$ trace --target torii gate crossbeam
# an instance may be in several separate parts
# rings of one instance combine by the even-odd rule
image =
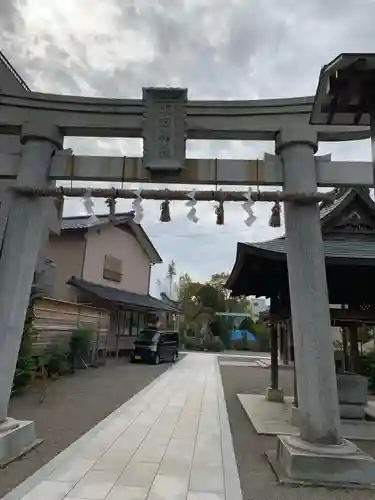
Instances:
[[[168,175],[168,184],[223,185],[266,186],[282,186],[284,182],[283,169],[279,158],[275,156],[266,154],[264,160],[224,159],[186,159],[185,164],[186,168],[175,175]],[[150,170],[144,167],[142,157],[95,156],[73,155],[65,151],[60,151],[55,154],[52,160],[49,175],[50,181],[87,181],[121,183],[121,182],[142,183],[157,182],[157,176],[151,174]],[[358,186],[373,187],[372,163],[364,161],[331,161],[329,156],[315,156],[317,183],[318,187],[347,186]],[[20,153],[6,154],[0,154],[0,180],[15,181],[18,175],[20,157]],[[162,175],[159,180],[164,183],[165,179]]]

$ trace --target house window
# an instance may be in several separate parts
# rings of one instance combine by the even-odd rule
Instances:
[[[121,260],[109,255],[105,255],[104,259],[103,272],[103,278],[115,282],[121,282],[122,278],[122,262]]]
[[[127,314],[127,321],[128,335],[133,336],[137,336],[139,332],[140,328],[141,320],[142,315],[140,313],[132,311],[128,311]]]
[[[129,334],[128,327],[129,323],[129,319],[127,315],[127,312],[122,310],[118,310],[118,311],[112,313],[111,316],[111,330],[114,335],[116,335],[120,337],[128,336]]]

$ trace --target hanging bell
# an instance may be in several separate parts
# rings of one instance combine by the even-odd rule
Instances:
[[[218,204],[215,208],[216,220],[216,224],[219,225],[224,225],[224,204],[223,200],[220,200]]]
[[[109,196],[105,201],[105,203],[109,209],[109,213],[110,211],[108,218],[111,222],[112,221],[115,219],[115,214],[116,204],[117,202],[114,196]]]
[[[169,222],[171,221],[170,210],[170,201],[168,200],[166,200],[162,202],[160,206],[161,213],[160,214],[160,221],[163,222]]]
[[[271,216],[269,222],[269,226],[272,227],[276,228],[281,226],[281,206],[279,201],[276,201],[273,206],[271,210]]]

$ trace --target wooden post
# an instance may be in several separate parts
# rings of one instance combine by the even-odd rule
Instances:
[[[281,323],[279,322],[277,323],[278,339],[279,344],[280,358],[282,358],[283,360],[284,354],[284,344],[285,346],[284,339],[284,330]]]
[[[348,329],[349,329],[350,349],[351,365],[351,369],[354,373],[358,373],[359,369],[359,361],[360,355],[359,357],[358,342],[358,336],[357,325],[350,325]]]
[[[283,340],[284,344],[283,349],[283,364],[288,366],[289,362],[289,339],[290,333],[287,322],[283,322],[282,325],[282,329],[284,333],[283,336]]]
[[[278,367],[278,363],[277,334],[277,330],[276,325],[271,324],[269,328],[270,328],[271,351],[271,389],[278,389],[279,385]]]
[[[349,371],[349,367],[350,365],[349,361],[348,346],[348,342],[347,331],[346,327],[344,327],[341,329],[342,335],[343,349],[344,357],[344,371],[347,372]]]
[[[294,360],[293,367],[293,373],[294,377],[293,378],[293,385],[294,395],[293,404],[297,409],[298,407],[298,391],[297,380],[296,365]]]
[[[283,402],[283,391],[279,388],[278,365],[278,324],[269,324],[270,331],[271,355],[271,386],[267,389],[266,396],[266,400],[274,402]]]
[[[288,330],[290,334],[291,351],[290,356],[291,360],[293,363],[293,404],[297,409],[298,407],[298,393],[297,380],[296,365],[295,361],[294,342],[293,331],[292,322],[290,318],[288,321]]]
[[[290,336],[290,359],[294,364],[295,360],[294,345],[293,333],[292,324],[291,320],[288,320],[288,324]]]

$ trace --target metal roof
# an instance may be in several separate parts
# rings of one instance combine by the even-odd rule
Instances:
[[[126,307],[136,308],[157,311],[163,311],[178,312],[179,309],[168,304],[149,295],[144,295],[108,286],[106,286],[84,280],[73,276],[67,283],[83,291],[93,295],[103,300],[116,303]]]
[[[326,258],[334,259],[337,258],[360,259],[366,261],[375,259],[375,235],[367,234],[347,234],[343,235],[326,233],[323,238],[324,250]],[[361,188],[351,187],[353,188],[337,188],[332,192],[335,196],[335,201],[329,205],[323,205],[320,210],[320,216],[323,225],[327,217],[341,207],[349,197],[358,194],[368,205],[369,209],[374,210],[375,206],[368,193]],[[267,241],[251,243],[239,243],[238,245],[245,249],[251,247],[259,251],[274,253],[274,258],[279,258],[286,253],[286,241],[285,236],[279,238]]]
[[[354,236],[349,238],[347,234],[345,237],[336,236],[331,238],[324,238],[323,242],[325,257],[331,259],[349,259],[363,261],[363,264],[368,264],[368,260],[373,260],[375,265],[375,238],[371,236],[370,237],[353,235]],[[245,247],[257,249],[261,251],[273,253],[275,254],[275,258],[286,257],[286,238],[280,238],[264,242],[250,243],[239,243]]]
[[[334,211],[351,193],[353,191],[350,189],[348,189],[344,191],[342,195],[337,197],[332,204],[324,206],[320,209],[320,218],[322,219]]]
[[[90,216],[88,215],[67,217],[63,217],[62,222],[62,230],[68,230],[87,229],[98,226],[108,224],[110,221],[109,216],[105,214],[95,216],[99,219],[93,224],[90,224]],[[133,219],[133,212],[124,213],[116,214],[116,222],[124,222],[129,221]]]
[[[14,78],[14,79],[25,91],[30,92],[31,90],[23,79],[10,62],[6,57],[2,51],[0,49],[0,64],[2,64],[6,69]]]
[[[347,300],[356,301],[367,301],[371,294],[371,290],[368,284],[368,275],[375,266],[375,233],[362,231],[341,233],[335,230],[336,224],[345,219],[345,212],[357,195],[364,202],[371,217],[375,216],[375,205],[369,195],[369,190],[355,188],[334,189],[335,201],[332,205],[320,207],[320,214],[323,237],[323,242],[327,274],[327,282],[332,303],[348,303]],[[242,295],[271,296],[279,293],[286,293],[288,280],[287,267],[287,241],[285,236],[273,240],[253,243],[238,243],[236,261],[225,286],[235,295]]]

